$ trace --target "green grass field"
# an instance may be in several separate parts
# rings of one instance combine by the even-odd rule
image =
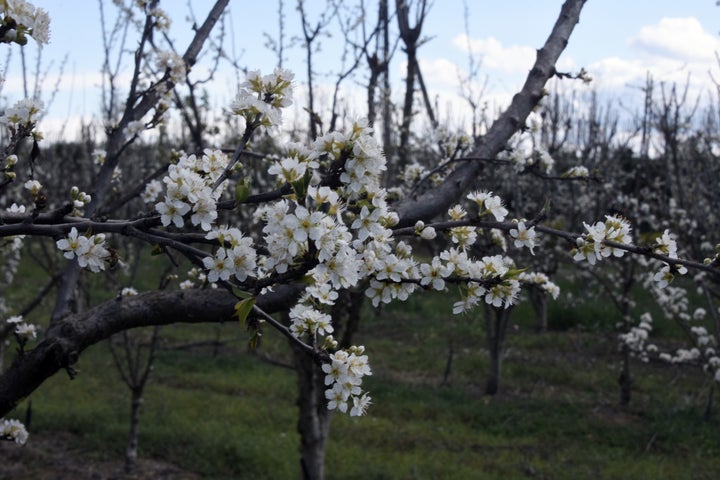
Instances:
[[[529,308],[516,308],[508,334],[500,393],[494,397],[483,396],[487,359],[482,318],[451,315],[451,295],[419,295],[405,303],[391,305],[378,312],[367,309],[355,342],[366,345],[374,375],[365,381],[374,399],[366,418],[334,416],[327,456],[328,479],[492,479],[525,478],[562,479],[720,479],[720,438],[717,420],[703,421],[708,381],[695,370],[634,362],[634,397],[630,407],[620,408],[617,379],[620,361],[614,334],[596,326],[607,324],[612,313],[601,304],[561,314],[576,319],[577,328],[538,334],[533,331]],[[219,326],[173,326],[162,329],[162,343],[146,393],[141,428],[140,457],[162,459],[208,479],[272,479],[299,478],[298,437],[296,430],[296,379],[293,371],[264,362],[261,357],[290,363],[286,342],[272,331],[266,331],[259,351],[247,350],[248,333],[232,322]],[[33,414],[32,433],[71,432],[74,452],[91,462],[122,458],[128,429],[129,395],[112,363],[107,343],[90,348],[80,359],[74,381],[59,373],[31,396]],[[216,352],[210,345],[178,350],[180,344],[217,339],[223,344]],[[443,383],[450,343],[454,353],[450,381]],[[16,416],[22,417],[25,405],[21,405]]]

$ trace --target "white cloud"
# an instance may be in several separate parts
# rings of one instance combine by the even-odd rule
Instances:
[[[67,141],[77,141],[88,140],[82,137],[83,133],[82,127],[87,127],[89,123],[93,123],[96,135],[102,131],[102,126],[99,121],[87,117],[79,116],[68,116],[64,117],[47,117],[42,119],[38,125],[38,129],[42,134],[46,142]],[[102,138],[101,134],[100,136],[95,138]]]
[[[612,92],[617,96],[629,93],[624,90],[630,87],[636,89],[645,85],[647,76],[649,73],[656,85],[662,83],[666,85],[677,85],[682,89],[688,84],[688,97],[691,101],[715,90],[715,86],[709,72],[717,79],[720,78],[717,66],[704,63],[686,63],[682,61],[668,58],[642,59],[623,59],[616,57],[609,57],[589,65],[587,69],[593,80],[592,86],[596,89]],[[641,100],[641,94],[636,90],[638,100]]]
[[[431,60],[419,59],[420,66],[432,105],[437,108],[435,114],[439,121],[450,128],[469,129],[472,113],[467,99],[462,96],[460,85],[460,79],[466,79],[468,74],[466,69],[445,58],[440,58]],[[500,110],[505,108],[509,104],[516,87],[508,84],[503,84],[504,88],[500,88],[490,79],[491,75],[481,71],[479,78],[471,79],[470,87],[479,111],[485,109],[487,115],[494,119]],[[497,74],[493,77],[517,77],[513,81],[519,87],[520,83],[516,81],[523,75],[507,75]],[[420,102],[420,95],[415,99]],[[418,118],[426,118],[422,115]],[[403,100],[398,98],[398,102]]]
[[[668,57],[689,62],[699,61],[703,62],[714,61],[716,51],[720,50],[720,38],[713,34],[705,32],[700,22],[694,17],[686,18],[663,18],[656,24],[643,27],[637,35],[628,40],[628,44],[652,56]]]
[[[419,61],[424,81],[429,88],[444,88],[450,90],[458,90],[459,79],[467,76],[466,72],[450,60],[443,58],[429,60],[421,59]]]
[[[590,64],[587,69],[594,80],[593,84],[594,88],[605,91],[617,97],[631,93],[641,102],[641,94],[636,90],[644,85],[649,72],[655,84],[676,85],[683,89],[688,84],[688,100],[693,101],[697,98],[704,99],[706,94],[715,90],[710,71],[717,79],[719,67],[715,55],[720,49],[720,38],[704,31],[699,21],[695,17],[687,18],[663,18],[658,23],[642,27],[637,34],[626,42],[633,50],[629,53],[632,57],[621,58],[617,56],[604,58]],[[632,87],[633,93],[625,89]]]
[[[493,37],[475,39],[469,38],[464,34],[459,34],[453,40],[453,44],[462,51],[468,53],[468,48],[472,53],[480,56],[482,64],[482,68],[509,73],[525,72],[530,69],[536,58],[536,50],[528,46],[514,45],[506,47],[500,41]]]
[[[597,88],[622,88],[641,79],[645,78],[650,66],[638,60],[628,60],[613,56],[605,58],[591,64],[586,68],[593,80],[593,85]]]

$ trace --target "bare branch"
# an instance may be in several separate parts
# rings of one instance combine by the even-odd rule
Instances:
[[[567,44],[570,34],[579,20],[580,12],[586,0],[568,0],[564,5],[556,23],[544,46],[537,53],[537,58],[520,92],[514,96],[511,104],[485,135],[478,139],[472,155],[481,158],[491,158],[501,151],[510,138],[525,121],[528,115],[543,96],[545,83],[555,74],[554,65]],[[442,184],[418,197],[409,197],[395,206],[400,218],[400,226],[411,226],[418,220],[430,220],[436,216],[445,212],[452,203],[475,182],[481,167],[480,163],[466,163],[458,168],[444,180]]]

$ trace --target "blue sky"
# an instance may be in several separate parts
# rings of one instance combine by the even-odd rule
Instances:
[[[594,80],[592,87],[606,91],[619,98],[634,96],[649,70],[657,80],[683,82],[691,71],[694,93],[707,91],[712,86],[708,71],[719,71],[714,56],[720,49],[720,9],[713,0],[589,0],[559,66],[561,70],[588,69]],[[469,11],[469,41],[464,37],[463,0],[435,0],[424,30],[429,40],[420,50],[421,66],[432,95],[438,97],[440,106],[451,106],[457,116],[463,107],[457,93],[457,74],[467,68],[466,45],[471,44],[476,57],[482,60],[481,82],[487,81],[486,101],[501,107],[519,85],[534,57],[534,50],[542,45],[560,9],[561,0],[466,1]],[[46,66],[52,60],[45,83],[47,92],[56,83],[59,64],[64,56],[68,58],[58,92],[43,127],[52,131],[64,119],[97,116],[102,55],[98,3],[90,0],[35,0],[35,4],[48,10],[52,19],[51,43],[42,54]],[[277,61],[264,47],[263,33],[277,34],[277,0],[263,2],[230,0],[235,47],[242,65],[269,72]],[[187,12],[185,0],[167,0],[160,4],[174,19],[172,34],[180,47],[187,44],[190,29],[184,18]],[[321,74],[337,70],[339,38],[323,38],[321,51],[317,53],[317,69]],[[7,79],[2,94],[10,103],[22,95],[18,54],[14,51],[13,62],[4,74]],[[218,108],[230,101],[234,93],[227,76],[220,75],[220,81],[211,88]],[[304,83],[303,52],[297,47],[288,51],[286,66],[296,71],[298,83]],[[285,0],[288,35],[299,31],[299,23],[292,0]],[[401,86],[403,64],[400,54],[393,68],[394,85]],[[197,17],[202,18],[213,2],[194,0],[193,4]],[[361,95],[362,77],[348,86],[348,98]],[[314,19],[324,1],[308,0]],[[35,54],[32,47],[26,51],[28,65],[33,63]],[[333,80],[320,74],[319,82]]]

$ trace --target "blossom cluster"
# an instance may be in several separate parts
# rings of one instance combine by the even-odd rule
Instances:
[[[142,133],[146,129],[147,125],[145,121],[141,120],[134,120],[127,123],[124,130],[124,134],[127,138],[131,138]]]
[[[50,30],[50,18],[47,12],[41,8],[37,8],[29,2],[22,0],[5,0],[0,3],[0,12],[2,15],[1,27],[4,32],[4,34],[0,41],[8,43],[13,42],[24,46],[27,42],[26,35],[32,36],[39,45],[47,44],[49,42]]]
[[[666,228],[661,236],[657,237],[655,245],[653,245],[653,252],[666,256],[672,259],[677,259],[677,246],[676,241]],[[653,277],[659,288],[665,288],[668,284],[672,282],[676,273],[682,275],[687,273],[687,269],[682,265],[672,265],[665,263],[661,268]]]
[[[70,197],[73,209],[73,214],[78,216],[82,214],[82,210],[92,199],[92,197],[79,189],[77,186],[72,186],[70,193]]]
[[[508,308],[516,302],[522,283],[535,284],[556,299],[560,289],[543,274],[520,273],[515,267],[513,260],[502,255],[486,256],[479,260],[472,257],[468,252],[478,239],[477,228],[471,225],[460,225],[449,228],[448,233],[454,245],[435,256],[428,262],[419,264],[419,269],[410,254],[409,247],[398,244],[396,252],[407,250],[407,255],[398,255],[395,269],[383,271],[374,277],[366,294],[370,297],[374,306],[389,302],[395,298],[403,299],[416,288],[404,282],[414,281],[426,289],[445,290],[448,280],[458,284],[464,298],[453,305],[453,312],[457,314],[467,312],[483,302],[496,307]],[[503,221],[508,212],[500,197],[488,192],[473,192],[466,197],[478,206],[478,218],[490,214],[498,221]],[[509,232],[518,247],[534,248],[536,240],[534,227],[527,228],[524,222],[518,222],[517,227]],[[414,228],[416,234],[422,238],[434,238],[437,234],[434,227],[417,222]],[[461,205],[455,205],[447,211],[452,221],[461,223],[469,215]],[[500,230],[492,229],[491,235],[501,246],[505,246],[504,236]]]
[[[645,280],[644,285],[654,296],[657,303],[663,310],[666,318],[680,320],[684,322],[691,320],[690,303],[687,290],[683,287],[669,286],[663,286],[656,282],[652,283],[652,276]]]
[[[256,209],[255,218],[262,222],[262,250],[256,248],[252,239],[235,227],[217,226],[217,202],[227,183],[216,185],[229,164],[221,152],[208,152],[201,158],[183,155],[176,165],[172,165],[163,181],[166,187],[164,200],[155,205],[163,225],[183,227],[188,216],[192,224],[208,232],[205,237],[218,247],[203,259],[204,279],[212,284],[223,280],[242,284],[250,278],[259,279],[285,274],[291,270],[306,268],[310,283],[300,302],[290,310],[290,332],[297,337],[333,350],[331,317],[323,310],[337,299],[337,290],[356,286],[362,278],[375,277],[379,280],[409,278],[406,270],[414,265],[409,259],[409,249],[400,248],[404,260],[394,254],[389,227],[397,222],[397,215],[389,211],[384,190],[380,188],[379,176],[385,168],[385,160],[366,121],[355,121],[347,133],[334,132],[320,137],[309,147],[291,143],[267,171],[282,185],[290,185],[293,194]],[[277,69],[274,74],[263,76],[254,71],[243,85],[243,92],[232,106],[233,112],[248,120],[247,128],[276,125],[280,119],[279,109],[291,104],[291,74]],[[362,413],[371,399],[361,391],[359,381],[364,371],[353,368],[352,389],[330,384],[328,391],[342,392],[342,402],[328,402],[329,407],[341,409],[343,404],[353,403],[352,413]],[[392,297],[401,296],[416,286],[397,284]],[[145,196],[148,200],[157,194],[158,185],[151,182],[146,188]],[[333,353],[339,359],[344,350]],[[347,384],[348,378],[338,380]]]
[[[120,297],[123,298],[127,297],[136,296],[138,295],[138,290],[133,287],[123,287],[120,292]]]
[[[172,103],[172,85],[181,83],[186,77],[188,71],[188,67],[183,58],[175,52],[167,50],[159,50],[155,53],[156,57],[155,60],[157,68],[159,72],[167,75],[168,82],[163,81],[158,83],[157,87],[157,91],[159,95],[158,103],[156,108],[157,112],[154,122],[158,122],[164,113],[168,111]]]
[[[440,258],[452,265],[454,274],[460,277],[475,279],[465,285],[464,298],[453,305],[453,313],[457,314],[465,312],[480,304],[483,299],[486,303],[495,307],[501,307],[508,308],[514,304],[520,291],[520,283],[517,277],[518,273],[514,271],[514,261],[510,258],[502,255],[486,256],[479,260],[469,258],[467,252],[454,249],[450,249],[440,253]]]
[[[12,106],[6,109],[3,115],[0,116],[0,124],[16,129],[20,126],[30,126],[35,124],[42,116],[44,105],[41,100],[27,99],[21,99]]]
[[[431,170],[417,160],[410,161],[397,176],[401,182],[397,185],[387,189],[389,194],[398,197],[406,194],[408,190],[413,190],[420,188],[423,183],[430,187],[439,185],[453,169],[452,167],[456,160],[466,155],[472,148],[471,138],[463,132],[455,132],[443,126],[439,125],[430,130],[425,137],[428,143],[426,147],[434,149],[438,159],[438,165]]]
[[[18,159],[17,155],[11,154],[5,158],[4,163],[1,170],[0,170],[8,181],[13,181],[16,177],[16,172],[14,172],[14,168],[17,163]],[[2,78],[0,74],[0,86],[2,83]]]
[[[618,248],[605,243],[609,241],[625,245],[631,245],[632,241],[630,233],[631,229],[630,223],[624,218],[618,215],[606,215],[606,222],[597,222],[592,225],[584,223],[586,232],[582,237],[578,237],[576,241],[577,248],[573,250],[574,260],[579,261],[586,259],[592,265],[603,259],[611,256],[622,257],[625,252],[622,248]]]
[[[189,155],[182,155],[177,163],[169,166],[168,173],[163,179],[165,186],[164,200],[155,205],[155,209],[161,216],[161,221],[164,226],[174,225],[178,228],[182,228],[185,223],[185,216],[189,215],[191,224],[195,226],[199,225],[204,231],[209,231],[217,218],[217,203],[223,189],[214,187],[215,182],[219,179],[230,161],[222,151],[205,149],[203,156]]]
[[[468,199],[475,202],[480,210],[478,215],[482,217],[491,213],[498,222],[502,222],[508,214],[508,210],[504,206],[502,200],[500,197],[489,192],[481,191],[483,192],[473,192],[467,195]]]
[[[657,347],[652,344],[648,344],[648,338],[652,329],[652,324],[653,320],[651,314],[647,312],[641,315],[639,323],[631,327],[628,332],[619,334],[619,339],[621,344],[628,348],[631,354],[639,358],[644,362],[649,361],[648,353],[657,351]]]
[[[364,414],[371,401],[370,395],[362,392],[361,385],[363,377],[372,374],[368,362],[368,357],[364,354],[364,346],[351,347],[348,351],[340,350],[330,356],[330,363],[323,364],[322,369],[325,374],[325,385],[330,387],[325,392],[325,396],[328,401],[328,408],[332,410],[336,409],[344,413],[348,410],[348,401],[353,402],[349,412],[351,416],[359,416]]]
[[[249,275],[253,275],[255,270],[257,253],[252,244],[252,239],[244,236],[240,230],[233,227],[221,226],[212,228],[208,233],[205,238],[209,240],[216,240],[222,246],[217,249],[213,256],[208,256],[203,259],[203,264],[207,270],[207,278],[208,282],[226,281],[233,277],[240,282],[245,281]]]
[[[20,262],[21,252],[25,235],[14,235],[16,236],[6,237],[4,242],[0,245],[0,261],[3,265],[2,274],[0,277],[0,291],[4,291],[6,287],[11,285],[17,272]],[[10,213],[24,213],[26,209],[23,205],[18,206],[15,202],[5,210]],[[0,315],[5,313],[3,306],[3,297],[0,295]]]
[[[13,441],[21,445],[25,444],[28,438],[28,433],[24,425],[20,421],[13,419],[2,419],[0,422],[0,438],[1,438]]]
[[[110,251],[106,248],[105,239],[105,235],[101,233],[92,235],[81,235],[75,227],[72,228],[67,237],[59,240],[56,243],[57,248],[63,251],[64,257],[68,259],[77,258],[78,264],[83,268],[87,268],[91,271],[96,273],[105,269],[105,262],[110,258]]]
[[[584,166],[573,166],[560,176],[563,178],[589,178],[589,170]]]
[[[355,286],[364,278],[372,278],[371,285],[381,285],[388,298],[405,298],[416,285],[400,283],[404,279],[409,279],[415,265],[409,258],[410,251],[402,244],[392,246],[390,226],[396,224],[397,216],[389,210],[384,190],[379,187],[379,175],[385,168],[385,160],[366,122],[357,120],[346,133],[336,132],[321,136],[308,148],[291,143],[282,157],[269,168],[269,173],[277,178],[278,183],[292,185],[293,197],[267,205],[256,213],[265,225],[262,230],[267,253],[258,257],[260,272],[283,274],[303,260],[312,259],[314,265],[307,273],[311,282],[300,302],[290,310],[291,333],[299,338],[309,338],[314,343],[333,348],[331,316],[323,311],[338,298],[337,290]],[[328,408],[346,411],[351,403],[350,414],[363,414],[370,401],[369,395],[361,390],[361,378],[370,371],[354,367],[352,362],[335,381],[327,385]],[[367,357],[340,349],[332,354],[332,365],[343,359],[355,362],[356,356],[366,362]],[[333,166],[343,162],[342,171],[333,171]],[[323,182],[332,183],[334,188],[327,186]]]
[[[514,134],[510,141],[508,158],[517,173],[523,172],[530,168],[535,168],[545,174],[550,173],[554,167],[555,161],[543,145],[541,138],[542,122],[542,116],[536,112],[531,112],[526,121],[526,128],[521,130]]]
[[[554,299],[557,299],[560,293],[560,289],[558,285],[551,281],[546,274],[539,272],[522,272],[518,275],[518,279],[522,284],[533,285],[539,288]]]
[[[717,350],[717,339],[705,326],[692,323],[704,321],[708,312],[703,308],[697,308],[690,314],[688,294],[684,288],[669,286],[661,289],[657,284],[647,285],[656,298],[657,302],[664,310],[667,317],[680,322],[689,334],[693,345],[689,348],[677,348],[674,353],[662,352],[656,355],[659,359],[672,364],[688,364],[701,366],[705,372],[712,376],[716,382],[720,382],[720,354]],[[629,347],[632,353],[647,362],[648,354],[658,352],[657,346],[647,343],[647,339],[652,329],[652,318],[648,312],[641,316],[639,325],[634,327],[626,334],[620,336],[621,342]]]
[[[21,315],[15,315],[17,316],[12,316],[6,319],[6,323],[15,326],[13,332],[23,343],[30,339],[35,339],[37,336],[37,325],[26,323]]]
[[[159,32],[167,33],[171,25],[171,20],[167,12],[160,8],[156,7],[149,12],[152,16],[154,20],[154,27],[158,29]]]
[[[231,112],[245,119],[247,125],[255,125],[265,127],[274,127],[280,125],[282,117],[282,108],[292,105],[293,82],[294,74],[287,70],[277,69],[271,74],[263,75],[258,71],[250,71],[247,77],[230,108]]]
[[[429,172],[424,166],[417,162],[413,162],[408,164],[400,175],[402,182],[408,187],[412,186],[425,177]]]
[[[687,363],[700,363],[705,371],[712,375],[715,381],[720,383],[720,353],[716,349],[716,338],[703,326],[698,325],[688,328],[693,339],[695,346],[688,349],[681,348],[676,350],[674,354],[664,353],[659,354],[659,358],[670,363],[676,364]],[[696,319],[699,317],[693,315]]]

